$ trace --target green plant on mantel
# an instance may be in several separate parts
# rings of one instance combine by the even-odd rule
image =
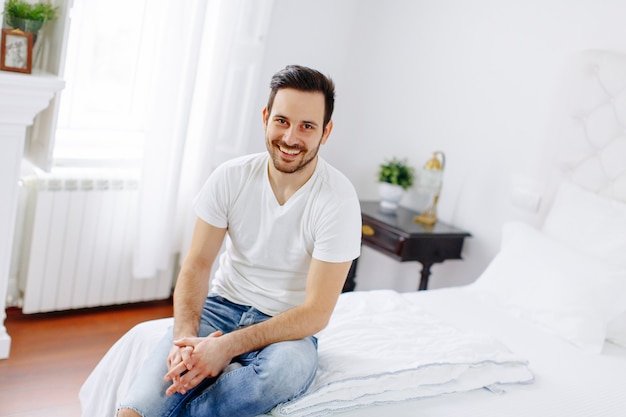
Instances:
[[[53,6],[49,1],[43,1],[35,3],[30,3],[25,0],[7,0],[4,9],[5,21],[8,26],[30,32],[37,32],[44,23],[56,19],[58,10],[58,7]],[[28,22],[38,22],[36,23],[26,23]]]
[[[405,190],[412,186],[414,181],[414,169],[407,164],[406,160],[402,160],[394,157],[379,166],[379,171],[378,175],[379,181],[401,186]]]

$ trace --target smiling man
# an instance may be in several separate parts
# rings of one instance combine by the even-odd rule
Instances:
[[[317,367],[317,341],[314,335],[328,323],[352,262],[360,253],[361,215],[356,191],[346,177],[318,156],[319,149],[328,139],[333,127],[331,118],[334,107],[334,83],[316,70],[300,66],[288,66],[273,76],[267,107],[262,111],[267,152],[240,157],[224,163],[211,174],[194,202],[197,219],[191,246],[179,274],[174,295],[174,326],[163,338],[143,367],[118,410],[118,416],[164,417],[169,416],[256,416],[267,412],[280,403],[303,394],[313,380]],[[210,279],[210,272],[225,239],[225,244],[215,276]]]

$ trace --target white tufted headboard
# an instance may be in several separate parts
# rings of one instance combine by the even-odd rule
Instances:
[[[574,61],[573,66],[567,69],[572,78],[565,80],[559,103],[565,112],[559,126],[556,130],[557,138],[555,150],[558,172],[562,179],[566,178],[586,189],[617,200],[626,201],[626,54],[606,51],[591,50],[582,52]]]

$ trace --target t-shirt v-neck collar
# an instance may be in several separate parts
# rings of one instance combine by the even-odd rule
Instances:
[[[291,205],[308,187],[310,187],[320,168],[322,161],[318,155],[316,166],[314,171],[309,179],[281,205],[278,200],[271,185],[269,175],[269,165],[271,162],[271,158],[268,157],[266,167],[264,171],[264,178],[265,176],[264,184],[267,190],[268,195],[273,202],[277,207],[287,207]]]

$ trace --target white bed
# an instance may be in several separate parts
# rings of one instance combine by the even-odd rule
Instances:
[[[320,369],[312,386],[304,396],[274,409],[272,415],[300,417],[339,414],[346,417],[397,416],[514,416],[623,417],[626,412],[626,56],[590,50],[582,54],[575,68],[587,103],[578,102],[567,110],[577,117],[576,122],[560,131],[568,145],[559,155],[559,181],[550,210],[540,229],[516,222],[504,224],[500,251],[474,285],[403,294],[389,291],[343,293],[328,328],[319,334]],[[113,417],[117,397],[125,391],[135,370],[154,341],[171,325],[171,318],[139,324],[115,344],[82,386],[80,396],[84,417]]]

